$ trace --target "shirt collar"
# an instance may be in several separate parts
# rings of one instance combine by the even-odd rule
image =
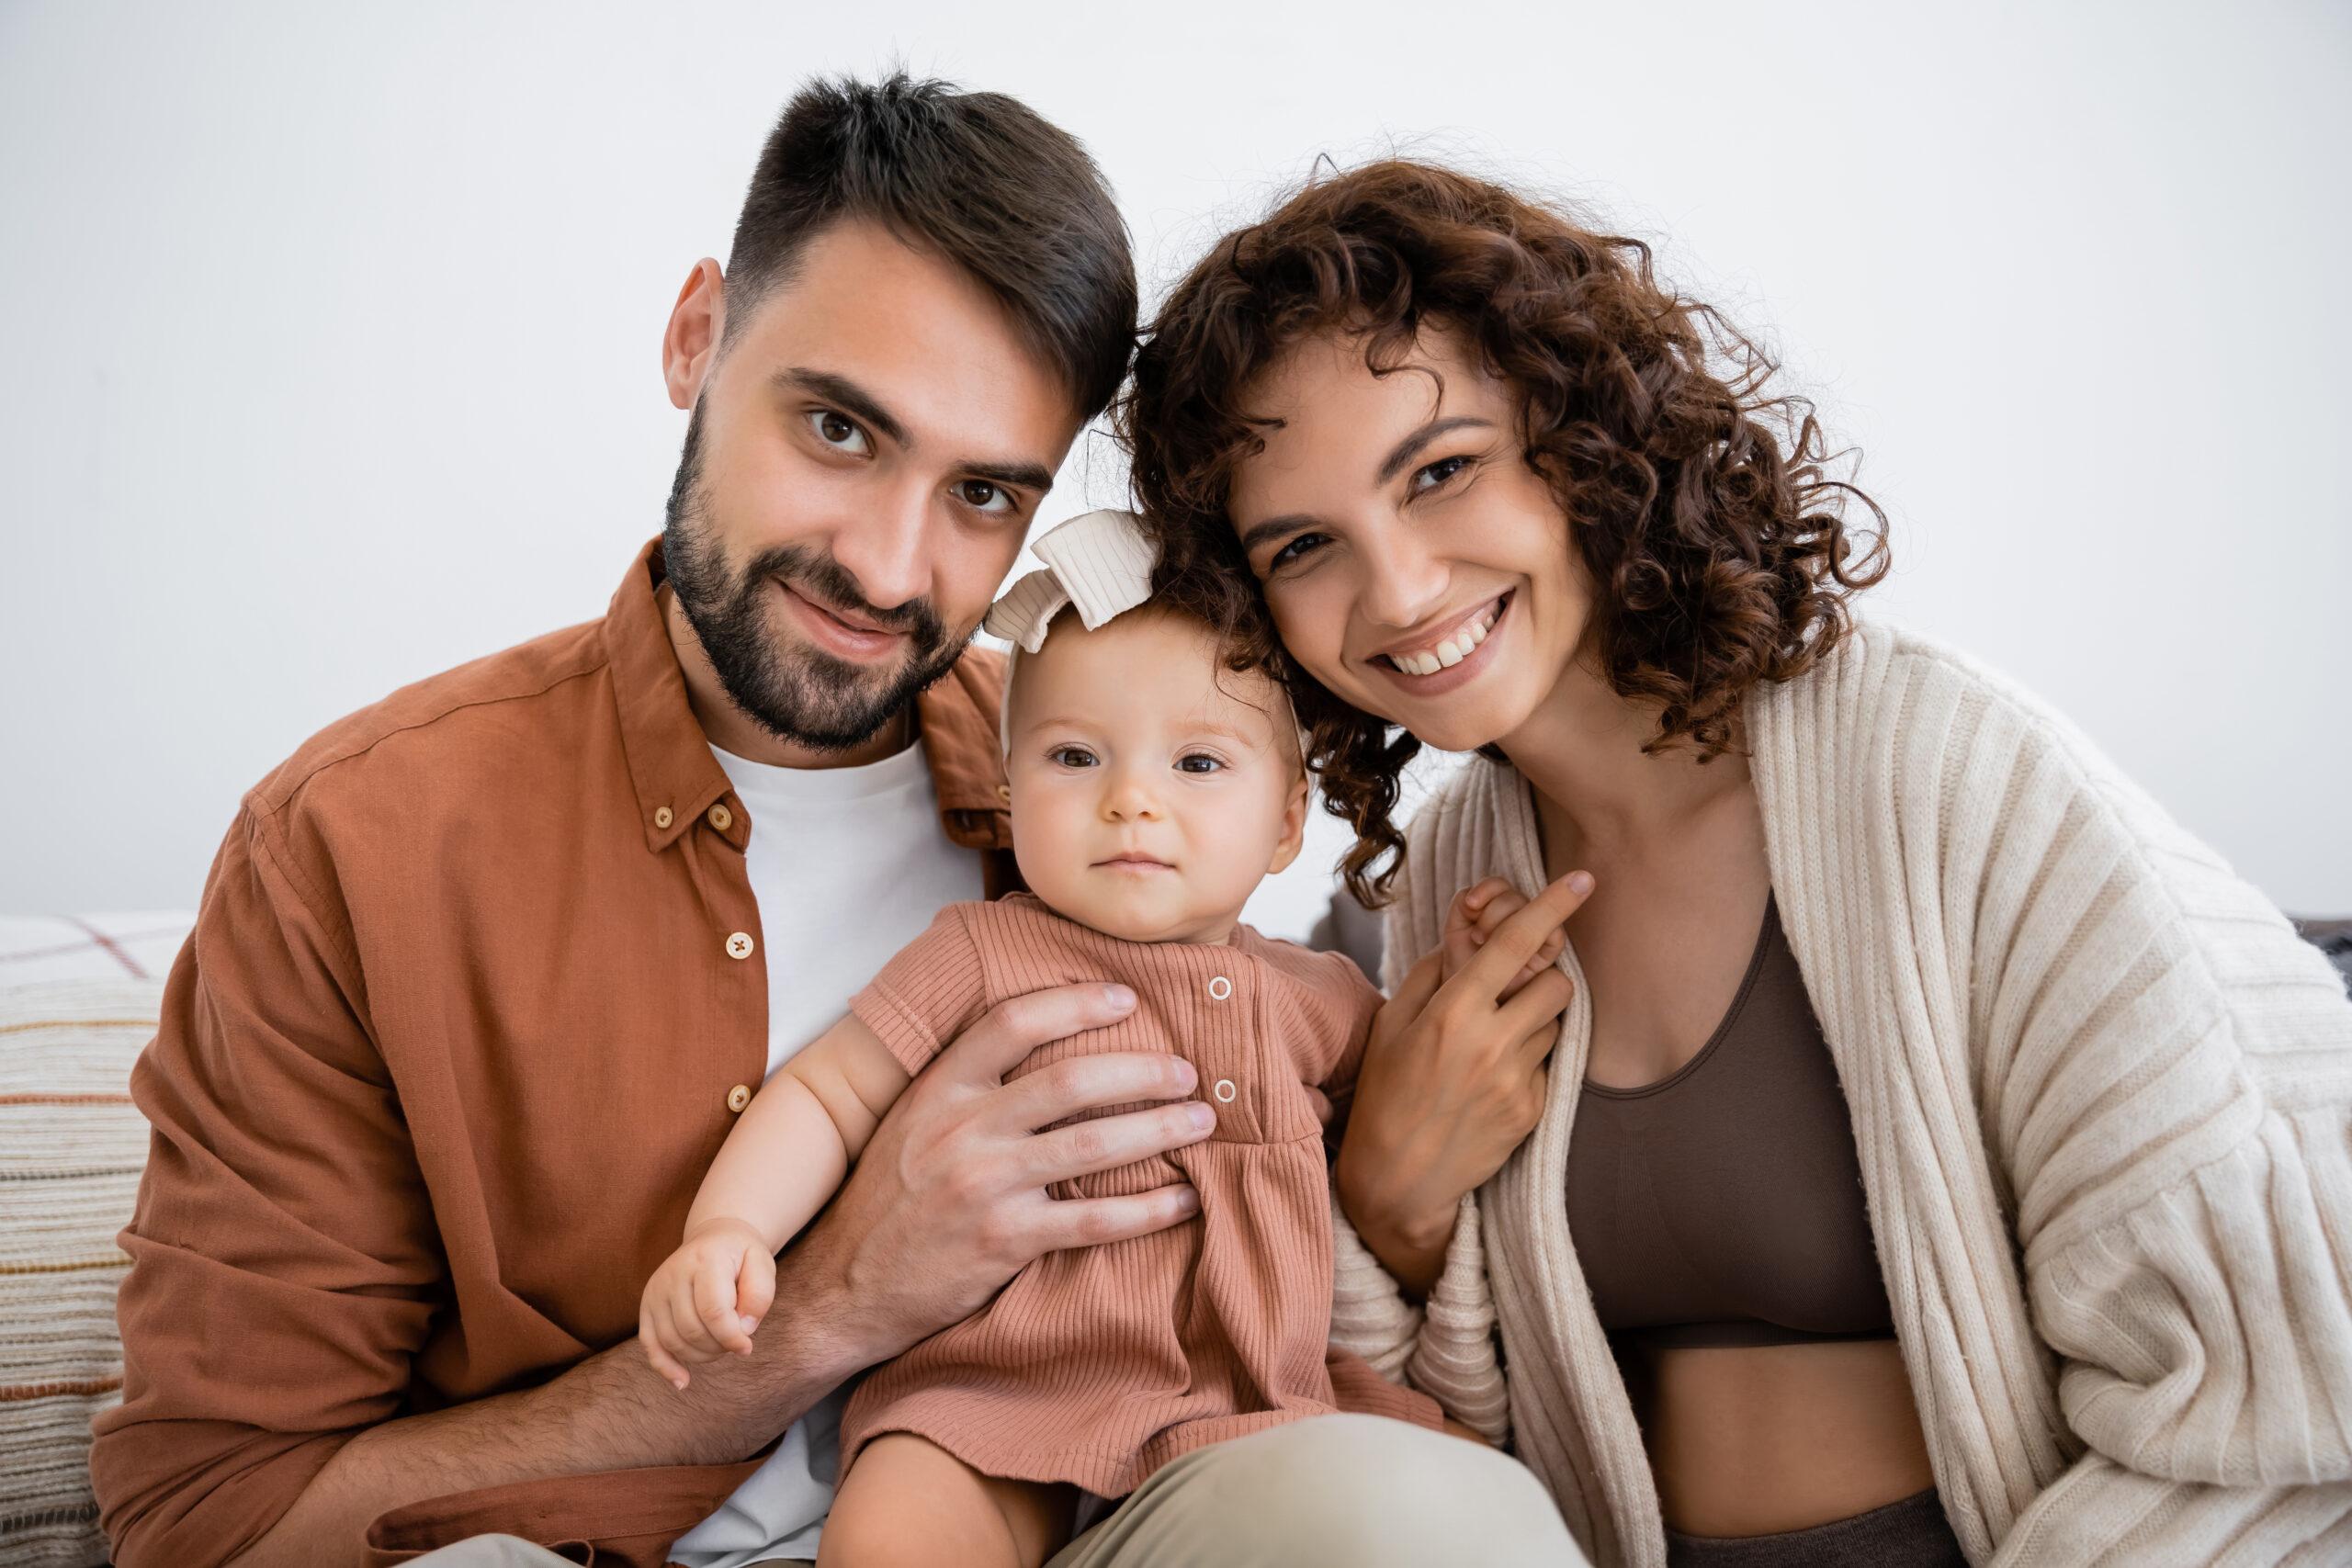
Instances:
[[[731,787],[692,711],[684,679],[655,595],[665,571],[658,536],[640,548],[611,602],[604,628],[624,750],[649,849],[665,850]],[[947,673],[916,697],[917,718],[945,835],[960,847],[1008,851],[1012,843],[997,729],[1003,679],[1002,655],[976,646],[967,649]]]

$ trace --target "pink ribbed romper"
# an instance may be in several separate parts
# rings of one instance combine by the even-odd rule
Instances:
[[[1121,1022],[1039,1048],[1011,1075],[1014,1078],[1073,1055],[1127,1051],[1173,1052],[1192,1062],[1218,1122],[1208,1140],[1053,1189],[1055,1197],[1128,1195],[1186,1179],[1200,1192],[1201,1216],[1148,1235],[1044,1256],[1022,1270],[989,1305],[871,1373],[848,1402],[840,1433],[843,1472],[866,1440],[892,1430],[917,1433],[993,1477],[1071,1483],[1107,1498],[1129,1493],[1160,1465],[1193,1449],[1303,1417],[1346,1409],[1440,1426],[1437,1404],[1327,1345],[1333,1278],[1328,1172],[1321,1130],[1305,1086],[1337,1095],[1352,1083],[1379,997],[1351,961],[1238,929],[1228,945],[1126,942],[1062,918],[1029,894],[948,907],[850,1005],[911,1073],[995,1003],[1066,982],[1121,982],[1135,990],[1138,1006]]]

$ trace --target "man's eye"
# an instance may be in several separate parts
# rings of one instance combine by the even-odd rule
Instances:
[[[1221,759],[1204,753],[1191,753],[1179,759],[1178,765],[1180,771],[1200,774],[1206,774],[1223,769],[1226,765]]]
[[[1417,470],[1412,477],[1409,487],[1412,493],[1420,494],[1440,488],[1473,461],[1469,455],[1458,455],[1437,460]]]
[[[964,480],[956,487],[960,500],[975,510],[992,514],[1001,514],[1015,510],[1012,495],[1001,486],[989,481]]]
[[[852,420],[835,410],[811,410],[806,416],[813,434],[827,446],[844,454],[862,457],[870,454],[871,444],[862,428]]]
[[[1309,533],[1300,535],[1286,542],[1269,561],[1268,571],[1277,571],[1304,558],[1325,541],[1325,536]]]
[[[1083,747],[1066,746],[1054,749],[1047,753],[1047,760],[1059,765],[1076,768],[1084,768],[1095,765],[1096,760],[1092,753]]]

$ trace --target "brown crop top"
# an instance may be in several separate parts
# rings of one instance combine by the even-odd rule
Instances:
[[[1893,1337],[1891,1312],[1874,1251],[1849,1113],[1827,1047],[1778,918],[1776,900],[1769,899],[1762,928],[1739,991],[1712,1037],[1682,1069],[1647,1087],[1619,1089],[1584,1083],[1566,1154],[1566,1198],[1570,1235],[1604,1328],[1614,1337],[1649,1348],[1770,1344]]]

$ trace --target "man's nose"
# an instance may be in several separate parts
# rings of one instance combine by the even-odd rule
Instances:
[[[1360,534],[1356,548],[1365,574],[1358,608],[1367,620],[1383,626],[1409,627],[1443,607],[1450,582],[1449,566],[1404,521],[1392,519]]]
[[[924,596],[932,575],[929,486],[909,482],[876,491],[870,507],[838,530],[831,541],[832,558],[854,578],[866,603],[879,610],[891,610]]]

